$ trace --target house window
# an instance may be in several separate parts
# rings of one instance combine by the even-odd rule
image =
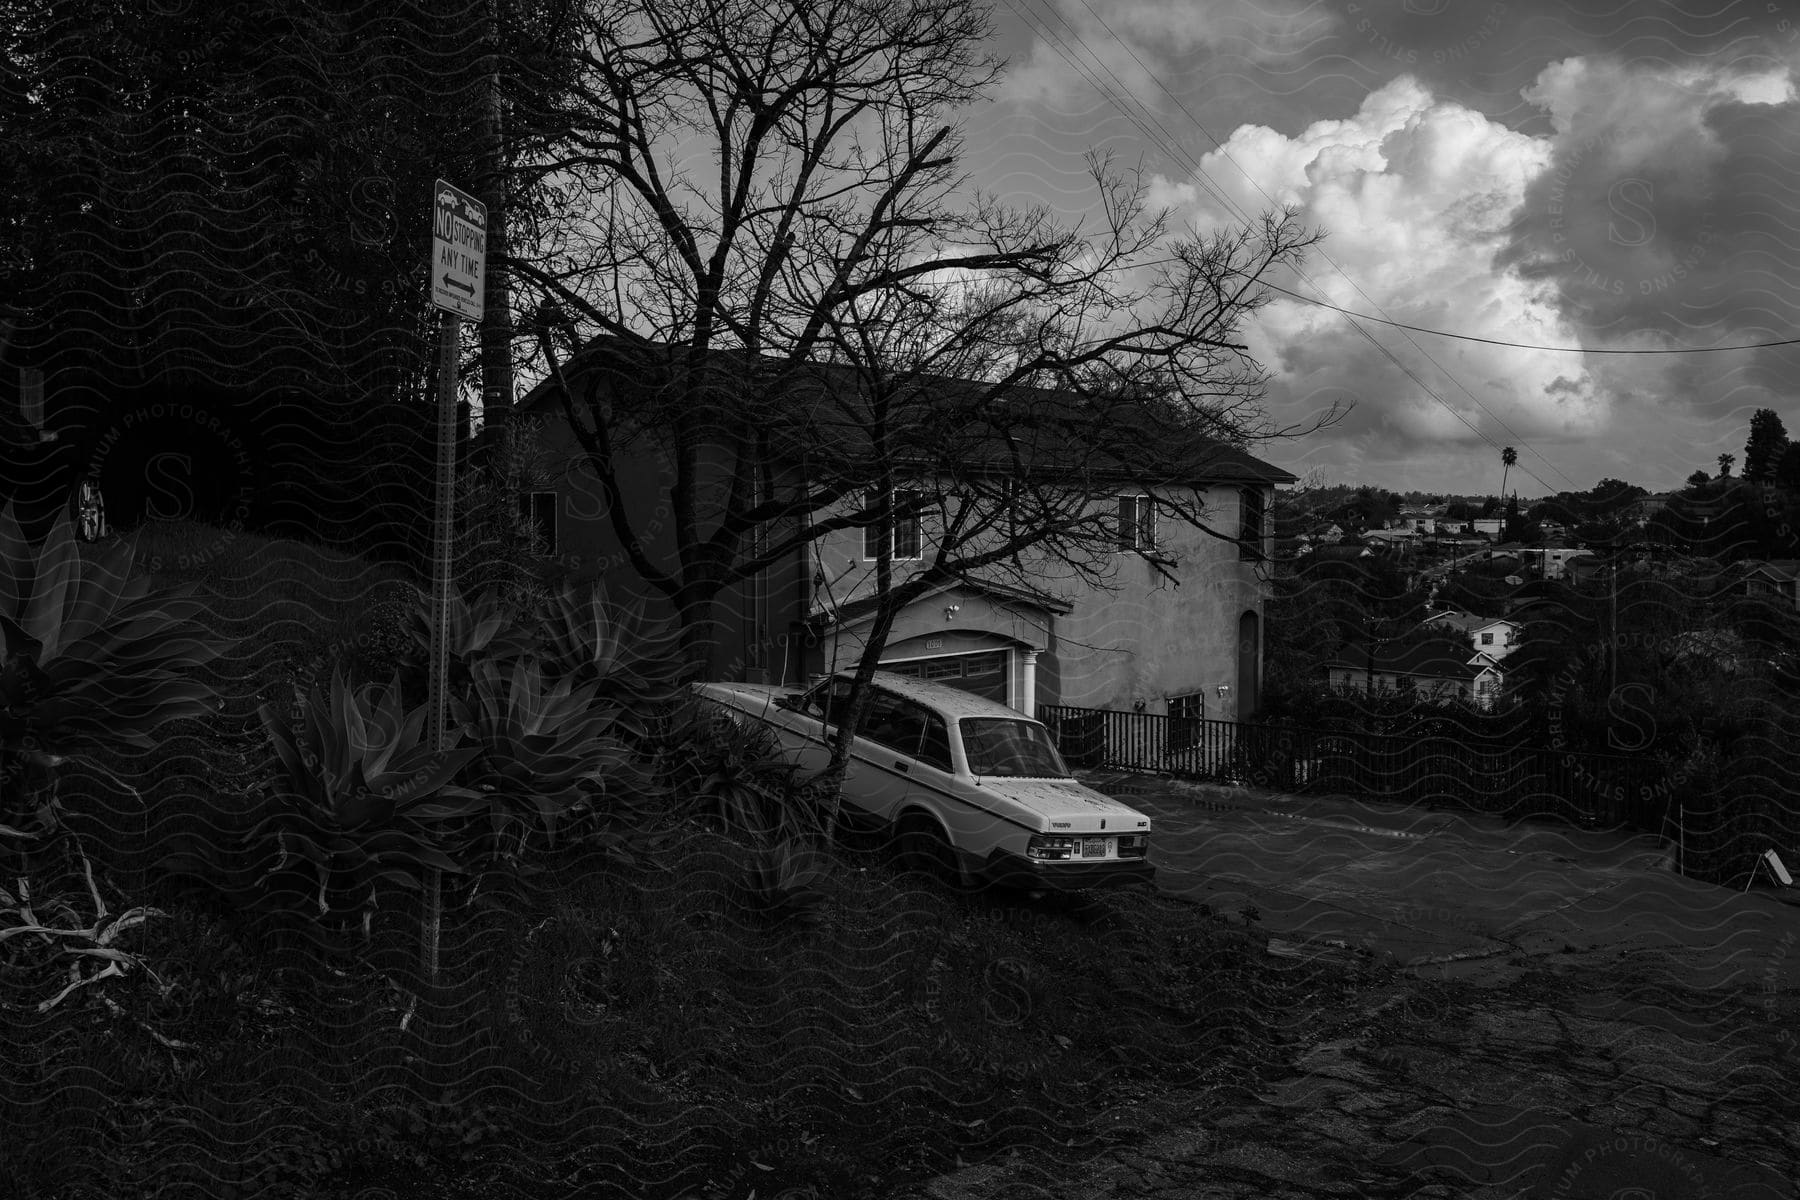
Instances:
[[[1490,645],[1494,644],[1494,634],[1490,632],[1483,632],[1480,636],[1480,641],[1482,645]]]
[[[1149,551],[1155,548],[1155,513],[1152,499],[1147,495],[1123,495],[1118,498],[1118,546],[1121,551]]]
[[[891,556],[895,560],[920,559],[922,544],[920,516],[915,511],[905,516],[895,515]],[[869,525],[863,529],[863,560],[877,559],[880,545],[881,531],[879,525]],[[894,506],[896,510],[916,504],[920,498],[920,492],[898,489],[894,494]],[[879,496],[871,491],[866,498],[866,506],[871,509],[879,504]]]
[[[555,491],[534,491],[519,498],[520,516],[532,526],[542,543],[542,552],[551,555],[558,553],[557,533],[558,495]]]
[[[1240,531],[1239,558],[1246,561],[1258,561],[1263,557],[1262,550],[1265,528],[1265,498],[1263,489],[1259,487],[1240,488]]]

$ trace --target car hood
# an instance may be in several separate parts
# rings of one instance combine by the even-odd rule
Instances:
[[[1016,806],[1038,821],[1041,832],[1109,833],[1150,831],[1150,820],[1146,815],[1075,780],[1004,778],[984,775],[980,780],[983,790]]]

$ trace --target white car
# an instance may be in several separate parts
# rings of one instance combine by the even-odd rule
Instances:
[[[1073,779],[1044,725],[1009,707],[945,686],[878,670],[863,733],[854,741],[842,792],[841,817],[850,829],[894,837],[904,861],[960,883],[983,881],[1032,890],[1066,890],[1151,881],[1155,873],[1147,858],[1151,822],[1144,814]],[[835,728],[830,715],[847,705],[852,679],[844,673],[808,689],[737,683],[695,684],[696,693],[736,716],[766,723],[804,773],[825,768]]]

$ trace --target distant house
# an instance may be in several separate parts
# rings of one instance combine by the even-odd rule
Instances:
[[[1671,493],[1660,493],[1642,497],[1635,501],[1628,510],[1630,519],[1641,525],[1667,507],[1672,498]]]
[[[1504,672],[1495,657],[1446,639],[1399,647],[1379,646],[1352,649],[1325,664],[1327,683],[1333,690],[1366,694],[1385,692],[1411,695],[1435,701],[1462,701],[1486,709],[1494,707],[1504,683]]]
[[[1422,539],[1420,532],[1408,527],[1367,531],[1363,536],[1365,542],[1389,548],[1401,548],[1419,544]]]
[[[1600,575],[1604,567],[1604,562],[1600,556],[1590,553],[1574,555],[1563,563],[1565,577],[1572,582],[1581,583],[1592,581]]]
[[[1344,540],[1345,530],[1335,522],[1316,526],[1291,538],[1278,538],[1276,542],[1276,558],[1281,559],[1299,557],[1312,554],[1321,547],[1338,545]]]
[[[1389,522],[1390,528],[1407,529],[1421,534],[1432,532],[1447,511],[1448,505],[1426,506],[1410,506],[1402,508],[1397,517]]]
[[[1499,538],[1504,525],[1504,518],[1494,517],[1492,518],[1477,518],[1469,522],[1474,532],[1492,538]]]
[[[1486,547],[1488,543],[1486,538],[1466,533],[1441,534],[1433,540],[1440,550],[1461,553]]]
[[[1485,654],[1497,661],[1503,658],[1519,645],[1522,628],[1517,622],[1503,618],[1484,617],[1464,611],[1452,609],[1426,617],[1421,624],[1454,632],[1468,639],[1471,649]]]
[[[1800,609],[1800,560],[1787,559],[1762,562],[1751,569],[1741,583],[1742,593],[1749,596],[1763,596],[1778,600]]]
[[[1591,553],[1585,549],[1574,547],[1532,547],[1513,544],[1504,544],[1492,549],[1488,556],[1490,560],[1515,559],[1528,566],[1535,566],[1544,579],[1563,579],[1569,560]]]

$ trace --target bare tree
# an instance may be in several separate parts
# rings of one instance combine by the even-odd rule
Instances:
[[[1154,487],[1204,472],[1195,456],[1301,431],[1269,428],[1258,407],[1265,376],[1238,339],[1242,321],[1263,302],[1263,275],[1295,261],[1315,238],[1286,213],[1221,233],[1178,232],[1148,207],[1142,182],[1100,157],[1089,162],[1098,201],[1086,221],[1063,222],[1045,207],[1014,207],[968,189],[954,117],[994,82],[1000,65],[985,53],[989,14],[976,0],[595,0],[557,171],[596,198],[589,234],[554,261],[516,264],[515,277],[555,306],[537,330],[547,372],[605,496],[612,528],[637,573],[681,613],[691,663],[706,661],[718,593],[838,528],[880,528],[876,626],[859,671],[866,680],[895,612],[934,584],[977,571],[1027,571],[1026,552],[1097,579],[1118,532],[1091,502],[1100,480]],[[655,502],[672,523],[679,563],[666,570],[645,549],[645,519],[621,485],[621,465],[651,443],[669,460],[669,487]],[[893,523],[931,512],[933,553],[924,567],[898,580],[891,561]],[[564,321],[604,338],[611,370],[568,371],[553,329]],[[785,456],[804,458],[804,479],[783,485],[771,467]],[[1211,515],[1171,498],[1172,516],[1205,526]]]

